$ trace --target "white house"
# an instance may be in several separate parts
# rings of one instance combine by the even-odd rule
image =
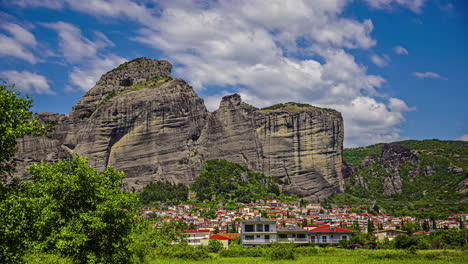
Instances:
[[[282,242],[294,243],[299,244],[304,244],[309,243],[308,235],[308,231],[305,229],[292,225],[286,227],[280,228],[277,231],[277,237],[278,235],[277,241],[281,243]]]
[[[268,244],[277,239],[276,221],[271,219],[258,217],[256,218],[247,220],[242,222],[241,227],[241,237],[243,246],[250,246],[264,244]]]
[[[354,235],[355,231],[333,226],[327,225],[323,225],[309,231],[309,235],[310,241],[317,245],[334,244],[338,244],[340,240],[348,240]]]

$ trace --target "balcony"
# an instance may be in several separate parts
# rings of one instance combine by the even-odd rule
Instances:
[[[315,243],[316,244],[337,244],[343,239],[328,239],[326,240],[313,240],[311,241]]]
[[[274,241],[275,240],[269,239],[255,239],[251,240],[244,240],[243,239],[242,244],[268,244]]]
[[[281,243],[309,243],[308,238],[278,238],[277,241]]]

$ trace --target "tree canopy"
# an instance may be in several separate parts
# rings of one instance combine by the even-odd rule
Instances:
[[[14,89],[14,85],[8,86],[2,81],[0,81],[0,159],[0,176],[4,176],[4,174],[12,171],[14,167],[12,162],[16,149],[16,140],[27,135],[31,135],[41,131],[41,127],[38,121],[33,118],[33,113],[29,110],[32,106],[32,99],[28,97],[24,97]]]
[[[30,170],[33,181],[22,183],[16,188],[12,188],[3,194],[0,204],[0,263],[16,263],[20,261],[22,253],[26,251],[51,253],[69,257],[78,263],[92,263],[96,262],[113,263],[127,263],[130,256],[127,245],[130,241],[129,236],[135,224],[136,210],[138,203],[138,196],[133,193],[126,193],[122,192],[124,174],[108,167],[103,174],[88,166],[86,159],[75,155],[71,161],[59,161],[53,164],[32,165]]]
[[[191,185],[191,189],[196,192],[198,198],[204,200],[204,199],[229,200],[243,202],[249,202],[258,199],[266,199],[270,197],[275,197],[281,194],[280,190],[275,179],[253,171],[236,163],[225,161],[227,160],[215,159],[206,161],[199,176],[195,180],[195,182]]]

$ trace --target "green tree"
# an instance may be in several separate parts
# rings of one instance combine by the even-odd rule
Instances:
[[[279,196],[281,192],[275,181],[272,177],[267,177],[262,174],[253,171],[236,163],[229,162],[225,160],[215,159],[206,161],[199,175],[189,188],[196,193],[198,199],[203,200],[233,201],[246,202],[250,202],[259,199],[265,199],[271,197]]]
[[[28,97],[24,97],[14,89],[13,85],[10,86],[4,85],[6,83],[0,80],[0,177],[3,177],[14,169],[14,164],[12,160],[16,151],[16,140],[27,135],[33,135],[44,130],[37,120],[33,118],[33,113],[29,110],[32,106],[32,99]]]
[[[33,183],[23,183],[8,192],[0,203],[0,262],[4,263],[20,261],[21,254],[27,250],[35,252],[56,253],[70,258],[79,263],[102,262],[106,263],[129,262],[130,254],[127,246],[130,241],[130,235],[135,225],[136,209],[139,203],[137,194],[122,192],[124,174],[108,167],[103,174],[88,166],[86,159],[76,156],[70,161],[61,161],[51,164],[32,165],[30,169]]]
[[[207,247],[208,252],[217,253],[223,249],[223,245],[219,240],[215,239],[211,239],[208,244]]]
[[[178,184],[173,184],[167,181],[155,181],[145,186],[141,194],[141,199],[144,204],[147,204],[151,202],[157,202],[178,201],[186,201],[188,196],[188,187],[180,183]]]

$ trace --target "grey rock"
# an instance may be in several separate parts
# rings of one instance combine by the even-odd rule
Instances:
[[[413,166],[418,163],[418,157],[407,148],[397,144],[384,144],[382,150],[381,165],[390,175],[385,177],[383,182],[385,195],[390,195],[402,192],[402,182],[401,178],[399,174],[399,167],[404,164],[408,162]],[[416,176],[415,173],[414,171],[413,175]],[[416,170],[419,171],[419,169]]]
[[[290,183],[285,189],[288,193],[313,201],[344,190],[342,150],[343,138],[343,121],[339,112],[312,107],[296,111],[284,109],[265,111],[243,103],[240,96],[236,94],[224,97],[218,110],[211,113],[207,111],[203,101],[184,80],[170,78],[170,62],[140,58],[103,75],[93,88],[86,93],[77,105],[73,107],[69,116],[47,113],[38,114],[40,119],[51,124],[45,137],[26,137],[18,141],[19,150],[16,157],[22,165],[17,174],[27,178],[25,167],[42,160],[51,161],[70,157],[74,154],[89,157],[90,165],[101,171],[110,166],[125,172],[128,189],[139,190],[152,181],[162,179],[175,183],[192,184],[206,160],[215,158],[224,159],[244,165],[255,171],[286,180]]]
[[[379,158],[373,155],[372,155],[364,158],[359,165],[360,170],[361,169],[364,169],[369,167],[379,162]]]

